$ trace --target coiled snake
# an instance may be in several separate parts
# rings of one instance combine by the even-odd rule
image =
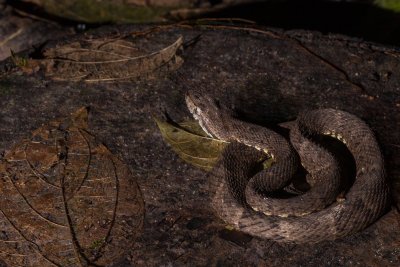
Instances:
[[[189,110],[205,131],[212,137],[231,142],[223,152],[219,162],[210,175],[209,180],[212,199],[212,206],[221,218],[239,230],[258,237],[284,242],[311,243],[339,238],[362,230],[383,215],[389,206],[389,188],[385,177],[383,157],[373,133],[366,123],[350,113],[333,109],[320,109],[301,112],[294,122],[289,123],[291,145],[286,139],[275,132],[266,128],[238,120],[233,116],[232,112],[207,95],[193,90],[186,93],[186,102]],[[308,137],[315,135],[325,135],[334,136],[346,145],[354,158],[356,169],[355,181],[344,197],[336,201],[336,196],[339,192],[340,178],[339,166],[334,157],[325,149]],[[308,171],[307,180],[312,187],[306,193],[287,199],[277,199],[266,197],[260,191],[272,191],[286,186],[298,167],[299,161]],[[256,172],[260,157],[267,152],[274,160],[272,167]]]

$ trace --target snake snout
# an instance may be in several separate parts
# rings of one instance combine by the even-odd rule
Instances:
[[[206,95],[200,91],[196,90],[189,90],[188,92],[187,90],[185,97],[187,105],[189,106],[195,107],[200,110],[207,110],[211,103],[210,102]]]
[[[187,91],[185,96],[187,100],[189,98],[190,101],[196,104],[200,104],[204,97],[204,96],[200,91],[196,90],[191,90]]]

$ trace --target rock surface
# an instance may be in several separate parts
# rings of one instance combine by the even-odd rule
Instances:
[[[283,32],[260,28],[250,28],[234,25],[204,23],[196,26],[189,25],[161,26],[137,37],[139,44],[151,50],[157,50],[174,42],[180,35],[184,38],[183,63],[180,69],[156,78],[102,83],[92,83],[65,81],[52,81],[40,72],[29,74],[19,70],[8,59],[0,68],[0,153],[3,153],[43,123],[55,117],[62,117],[82,106],[91,106],[89,122],[91,132],[126,163],[137,178],[144,198],[146,213],[143,231],[129,257],[120,262],[115,262],[116,266],[238,266],[398,266],[400,262],[400,214],[395,208],[376,223],[360,233],[334,242],[324,242],[314,245],[285,245],[257,239],[225,228],[225,224],[215,216],[209,205],[206,173],[183,162],[164,141],[152,117],[161,115],[165,110],[176,122],[191,118],[184,102],[184,92],[191,88],[201,87],[207,89],[209,93],[239,111],[241,118],[263,125],[273,124],[294,119],[299,111],[308,108],[332,107],[348,111],[364,119],[375,132],[384,152],[387,165],[387,174],[393,185],[393,196],[396,203],[400,200],[400,137],[400,51],[390,48],[346,37],[299,31]],[[150,29],[151,26],[122,26],[101,28],[96,31],[77,36],[74,40],[121,35]]]

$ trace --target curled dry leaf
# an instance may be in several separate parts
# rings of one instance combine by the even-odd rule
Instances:
[[[135,238],[141,230],[144,212],[144,204],[136,181],[127,167],[89,133],[87,127],[87,110],[83,107],[66,119],[52,122],[34,131],[31,138],[20,143],[6,153],[0,164],[0,261],[10,266],[84,266],[93,265],[97,266],[108,265],[122,258],[132,246]]]
[[[101,40],[94,40],[71,43],[63,46],[50,49],[44,52],[45,59],[39,61],[46,74],[53,79],[60,80],[95,82],[122,80],[128,79],[147,78],[172,71],[180,67],[184,60],[176,53],[182,46],[183,38],[179,37],[174,43],[158,51],[150,52],[135,47],[133,42],[121,39]]]

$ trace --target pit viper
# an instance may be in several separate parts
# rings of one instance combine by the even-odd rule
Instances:
[[[237,229],[251,235],[280,242],[305,243],[314,243],[326,240],[332,240],[352,234],[366,228],[386,212],[390,204],[389,187],[385,174],[383,157],[373,132],[363,120],[347,112],[330,108],[301,111],[295,121],[287,123],[290,133],[289,141],[273,130],[239,120],[232,111],[211,97],[199,90],[189,90],[185,97],[187,106],[192,115],[199,123],[205,132],[210,136],[230,143],[221,154],[219,161],[209,175],[209,184],[212,207],[222,219]],[[354,158],[356,173],[354,182],[341,198],[337,196],[340,192],[340,167],[335,156],[312,138],[312,136],[333,136],[345,145]],[[301,164],[307,171],[307,181],[312,186],[306,193],[289,198],[273,198],[263,193],[285,188]],[[266,169],[260,168],[260,158],[268,154],[274,161],[273,165]]]

